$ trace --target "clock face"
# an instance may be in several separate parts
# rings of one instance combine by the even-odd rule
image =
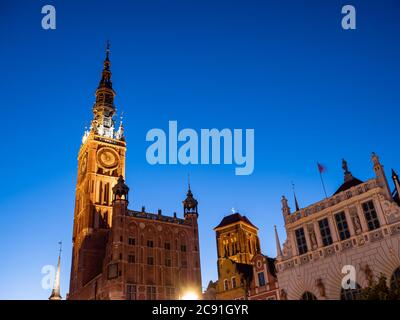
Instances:
[[[99,165],[101,166],[108,169],[116,167],[118,164],[118,156],[116,152],[114,150],[106,148],[102,148],[98,153],[97,157]]]

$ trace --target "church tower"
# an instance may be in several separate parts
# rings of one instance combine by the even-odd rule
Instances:
[[[237,212],[224,217],[218,226],[214,228],[216,235],[218,258],[219,264],[223,263],[224,260],[229,259],[238,263],[247,264],[251,264],[252,258],[257,254],[261,253],[260,246],[260,242],[258,236],[258,228],[252,224],[248,218]]]
[[[107,240],[107,231],[110,227],[112,222],[112,189],[120,176],[125,177],[125,161],[126,145],[122,123],[116,131],[114,117],[116,113],[116,108],[114,104],[115,92],[112,87],[110,64],[110,50],[108,42],[101,79],[95,93],[95,102],[93,106],[93,119],[89,130],[85,130],[78,156],[78,172],[76,190],[73,233],[73,246],[70,285],[70,296],[102,271],[102,266],[105,244]]]

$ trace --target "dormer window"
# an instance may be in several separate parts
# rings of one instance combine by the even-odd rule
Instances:
[[[299,254],[300,255],[302,255],[305,254],[308,250],[305,236],[304,229],[302,228],[300,228],[296,230],[295,231],[296,240]]]

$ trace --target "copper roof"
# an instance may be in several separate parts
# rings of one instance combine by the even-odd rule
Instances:
[[[254,225],[253,225],[249,219],[245,216],[243,216],[239,213],[235,213],[224,217],[219,224],[219,225],[214,228],[214,229],[229,225],[240,221],[245,223],[257,229],[259,229]]]

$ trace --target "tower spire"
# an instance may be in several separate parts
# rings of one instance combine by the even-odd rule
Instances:
[[[277,230],[276,225],[274,225],[275,238],[276,242],[277,256],[277,258],[281,258],[283,254],[282,253],[280,242]]]
[[[103,136],[110,138],[115,138],[114,125],[114,121],[113,117],[116,112],[116,109],[114,103],[115,93],[112,87],[111,75],[111,71],[110,66],[111,66],[110,57],[110,44],[108,40],[106,44],[105,60],[104,60],[102,73],[100,81],[95,93],[96,99],[93,109],[94,118],[92,122],[91,129],[95,134]]]
[[[384,166],[380,163],[378,155],[374,152],[372,152],[371,161],[372,159],[373,165],[373,169],[375,173],[378,183],[383,190],[385,196],[387,200],[392,200],[391,193],[388,183],[384,169]]]
[[[395,190],[396,190],[399,197],[400,199],[400,185],[399,178],[397,174],[394,170],[393,168],[392,170],[392,178],[395,186]]]
[[[297,199],[295,191],[295,186],[293,182],[292,183],[292,187],[294,198],[295,203],[295,207],[296,211],[299,211],[300,210]]]
[[[62,243],[60,240],[59,244],[60,246],[58,260],[57,268],[56,272],[55,279],[52,292],[50,298],[49,296],[49,300],[61,300],[62,298],[60,294],[60,263],[62,248]]]
[[[104,87],[112,89],[111,75],[110,66],[111,64],[109,56],[110,56],[110,43],[107,39],[106,46],[106,56],[103,65],[102,77],[100,81],[98,89],[99,88]]]

